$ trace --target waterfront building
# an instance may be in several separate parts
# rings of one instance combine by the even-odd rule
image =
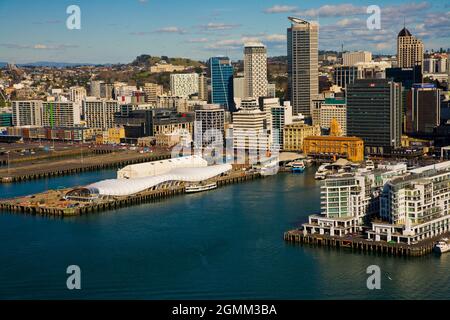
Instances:
[[[284,145],[284,127],[293,123],[293,118],[292,107],[289,102],[284,102],[283,106],[272,106],[270,110],[271,114],[271,128],[272,142],[274,146],[278,146],[281,149]]]
[[[55,128],[56,127],[73,127],[80,123],[80,108],[72,102],[43,102],[42,107],[42,126],[47,127]]]
[[[176,96],[187,97],[194,94],[198,94],[199,90],[199,75],[196,73],[191,73],[187,74],[170,74],[170,82],[171,94]]]
[[[199,147],[203,148],[218,143],[223,146],[224,142],[225,122],[225,110],[219,105],[213,104],[209,104],[195,110],[195,116],[194,139],[195,144]]]
[[[266,46],[260,43],[249,43],[245,45],[244,52],[244,83],[245,81],[244,93],[246,98],[257,98],[262,97],[267,95],[268,82],[267,79],[267,51]]]
[[[371,62],[372,60],[372,53],[367,51],[358,51],[354,52],[346,52],[342,54],[343,64],[343,66],[352,66],[359,62],[366,63]]]
[[[316,125],[312,126],[302,123],[294,123],[284,126],[283,135],[283,151],[293,151],[295,152],[304,150],[303,142],[306,137],[315,136],[321,136],[321,131],[320,126]]]
[[[12,101],[12,122],[14,126],[42,126],[42,106],[43,102],[39,100],[29,100],[25,101]]]
[[[423,63],[424,55],[424,46],[423,42],[412,35],[408,29],[403,28],[398,35],[397,40],[397,66],[401,68],[411,68],[417,65],[422,67]]]
[[[346,101],[333,98],[326,98],[322,100],[315,100],[313,103],[312,114],[313,124],[318,125],[323,128],[330,129],[333,118],[338,122],[340,126],[342,131],[342,135],[347,136],[347,108]]]
[[[267,125],[267,117],[266,112],[260,110],[257,102],[253,99],[249,100],[242,100],[241,109],[237,112],[233,113],[233,143],[234,149],[238,149],[250,152],[260,151],[258,152],[268,151],[271,145],[270,142],[270,130]]]
[[[316,98],[319,92],[318,55],[318,39],[319,25],[314,22],[310,22],[297,18],[290,17],[291,26],[287,31],[287,45],[288,67],[288,94],[295,114],[301,113],[306,116],[311,115],[311,101]]]
[[[163,93],[163,87],[164,86],[153,83],[145,83],[143,87],[143,91],[145,95],[145,102],[148,103],[154,104],[156,105],[158,100],[158,96],[161,96]]]
[[[210,66],[211,80],[211,99],[212,103],[221,105],[228,111],[232,112],[235,111],[235,105],[233,95],[233,80],[234,70],[232,66],[228,57],[212,57],[209,62]]]
[[[434,84],[422,84],[414,84],[409,92],[408,91],[406,121],[406,132],[413,134],[432,134],[435,128],[440,125],[441,97],[441,90],[437,88]]]
[[[198,98],[199,100],[208,101],[209,99],[208,79],[205,74],[203,74],[202,73],[199,77],[198,94]]]
[[[375,154],[379,155],[388,154],[393,150],[401,146],[402,112],[402,89],[401,84],[392,81],[388,79],[364,79],[356,81],[354,84],[349,84],[347,96],[347,135],[363,138],[367,154]]]
[[[444,162],[439,164],[424,167],[410,171],[409,174],[393,179],[385,184],[380,199],[380,211],[379,215],[382,221],[377,222],[372,224],[372,230],[368,231],[368,238],[377,241],[391,241],[410,244],[433,237],[446,232],[450,231],[450,191],[448,187],[450,183],[450,162]]]
[[[303,152],[309,156],[314,157],[322,158],[326,156],[330,158],[344,158],[354,162],[362,162],[364,159],[364,142],[362,139],[355,137],[331,136],[311,136],[304,138],[303,145]]]
[[[104,130],[115,127],[114,116],[119,110],[119,103],[114,100],[99,99],[88,97],[83,102],[84,119],[86,123],[87,127],[96,128],[100,128]]]
[[[407,169],[406,164],[398,164],[394,165],[386,165],[372,172],[363,170],[353,173],[339,174],[329,177],[325,180],[321,190],[321,213],[309,216],[308,223],[303,224],[303,234],[318,234],[334,236],[342,236],[352,233],[361,231],[370,224],[370,221],[378,216],[380,211],[380,196],[383,185],[392,179],[405,173]]]

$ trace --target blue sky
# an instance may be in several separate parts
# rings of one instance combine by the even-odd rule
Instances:
[[[203,59],[216,55],[227,55],[235,59],[241,58],[243,44],[248,41],[259,40],[266,44],[271,56],[286,54],[286,28],[290,25],[286,16],[293,15],[320,22],[320,49],[339,50],[342,42],[346,50],[370,50],[376,53],[395,53],[395,38],[406,18],[406,25],[411,32],[424,40],[427,49],[443,47],[450,48],[450,3],[445,0],[436,0],[412,2],[401,0],[372,0],[368,1],[342,0],[333,1],[313,0],[292,1],[248,0],[169,0],[163,1],[147,0],[0,0],[0,61],[19,63],[41,61],[108,63],[129,62],[139,54],[162,55]],[[66,25],[66,7],[77,4],[81,10],[81,30],[67,30]],[[378,5],[381,10],[381,30],[369,30],[366,26],[367,17],[366,8],[370,5]]]

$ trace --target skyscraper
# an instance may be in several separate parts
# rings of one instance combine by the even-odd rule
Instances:
[[[410,68],[418,65],[422,66],[424,57],[424,45],[422,41],[413,36],[407,28],[403,28],[398,35],[397,42],[397,53],[398,67],[403,68]]]
[[[406,131],[410,134],[432,134],[435,127],[439,126],[440,122],[440,110],[441,108],[440,91],[434,84],[414,84],[412,88],[408,93],[407,104]]]
[[[244,52],[244,76],[245,86],[244,93],[246,97],[255,98],[263,97],[267,95],[267,89],[268,85],[267,76],[267,49],[263,44],[259,43],[249,43],[245,45]]]
[[[228,57],[212,57],[210,60],[211,86],[211,97],[212,103],[221,105],[228,111],[235,111],[235,106],[233,96],[233,77],[234,71],[232,66]]]
[[[309,116],[311,113],[311,102],[318,94],[319,81],[318,78],[318,32],[319,28],[318,24],[314,22],[310,22],[297,18],[290,17],[289,20],[293,23],[287,31],[288,78],[288,94],[290,98],[294,114],[301,113]]]
[[[363,138],[367,154],[378,154],[376,155],[388,154],[394,149],[400,147],[401,143],[402,107],[402,85],[389,79],[362,79],[348,85],[347,104],[347,135]]]

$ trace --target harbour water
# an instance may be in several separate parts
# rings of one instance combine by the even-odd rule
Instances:
[[[282,240],[284,231],[295,228],[307,219],[308,214],[320,211],[320,182],[315,182],[313,169],[308,168],[304,174],[293,175],[288,173],[222,188],[204,193],[184,195],[158,202],[92,215],[63,219],[49,218],[0,213],[0,299],[254,299],[450,299],[450,254],[441,256],[430,255],[422,258],[403,258],[354,253],[350,251],[289,245]],[[115,176],[114,170],[8,185],[0,185],[0,195],[3,199],[51,189],[80,185]],[[82,290],[70,292],[66,287],[66,267],[77,264],[81,269]],[[378,265],[382,271],[381,290],[368,291],[366,268],[371,265]]]

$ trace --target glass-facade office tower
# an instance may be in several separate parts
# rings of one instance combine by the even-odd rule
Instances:
[[[233,88],[233,77],[234,71],[232,66],[228,57],[212,57],[210,60],[211,86],[211,97],[212,103],[221,105],[228,111],[235,111],[234,95]]]
[[[388,79],[362,79],[348,85],[347,106],[347,135],[363,138],[366,150],[366,154],[374,154],[378,155],[389,154],[392,150],[401,147],[402,119],[402,88],[401,84]]]
[[[311,103],[317,96],[319,92],[318,61],[318,31],[319,27],[317,23],[311,22],[296,18],[290,17],[289,19],[292,23],[291,27],[287,29],[287,44],[288,66],[288,93],[293,109],[294,114],[302,113],[304,115],[311,116]]]

